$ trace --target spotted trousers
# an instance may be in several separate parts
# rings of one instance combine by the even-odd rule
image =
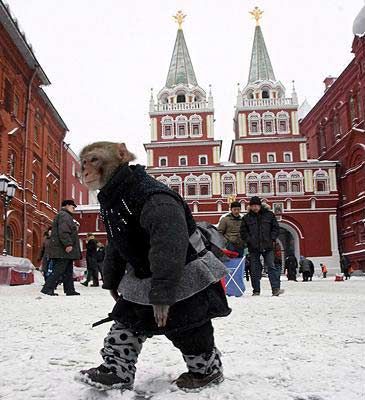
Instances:
[[[166,334],[166,336],[173,344],[177,348],[181,351],[189,372],[205,375],[218,372],[223,372],[221,360],[221,354],[214,344],[213,327],[210,321],[199,327],[172,334]],[[133,384],[136,371],[136,364],[144,342],[146,341],[147,337],[136,333],[119,322],[115,322],[104,340],[104,346],[101,350],[101,355],[104,361],[102,365],[130,384]]]

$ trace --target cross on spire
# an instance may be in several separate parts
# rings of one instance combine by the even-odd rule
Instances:
[[[262,18],[262,14],[265,12],[261,10],[256,6],[253,11],[248,12],[253,16],[253,17],[256,21],[256,26],[259,26],[260,24],[260,19]]]
[[[180,9],[174,17],[173,15],[173,17],[178,24],[178,29],[181,30],[182,30],[182,25],[186,17],[186,16]]]

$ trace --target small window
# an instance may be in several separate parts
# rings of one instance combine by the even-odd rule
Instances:
[[[209,191],[210,193],[210,185],[208,184],[200,184],[200,195],[204,196],[208,196],[210,195]]]
[[[185,125],[180,124],[179,126],[178,124],[178,136],[185,136],[186,134],[186,129]]]
[[[72,198],[75,199],[76,195],[76,188],[74,184],[72,184]]]
[[[249,194],[254,194],[258,193],[258,182],[253,182],[249,183],[248,187],[249,191]]]
[[[292,162],[293,160],[292,154],[291,152],[287,152],[285,153],[284,154],[284,162]]]
[[[206,165],[208,164],[207,157],[208,156],[203,155],[205,156],[199,156],[199,164],[202,165]]]
[[[72,176],[74,176],[75,178],[76,172],[76,166],[74,162],[72,162]]]
[[[19,114],[19,105],[20,101],[18,96],[15,93],[14,97],[13,108],[13,112],[16,118],[18,118]]]
[[[235,193],[234,187],[234,183],[233,182],[231,183],[223,183],[223,187],[224,195],[230,195]]]
[[[192,135],[195,136],[199,136],[200,134],[200,128],[199,124],[193,124],[192,127]]]
[[[187,195],[190,196],[196,196],[197,192],[197,184],[188,184],[186,188],[187,192]]]
[[[34,142],[38,144],[39,144],[39,130],[38,126],[35,126],[34,129]]]
[[[271,184],[269,183],[262,183],[262,193],[267,194],[265,193],[270,193],[271,191]]]
[[[164,128],[164,136],[171,136],[172,134],[172,126],[170,125],[165,125]]]
[[[251,121],[251,133],[258,133],[259,131],[259,125],[258,121]]]
[[[13,90],[11,82],[7,79],[5,79],[4,92],[4,106],[5,110],[9,113],[11,113],[12,109],[13,95]]]
[[[268,90],[263,90],[262,93],[262,98],[265,99],[266,99],[270,98],[270,95]]]
[[[10,176],[15,178],[16,166],[16,156],[14,152],[13,151],[10,153],[9,160],[9,174]]]
[[[180,94],[178,95],[177,96],[177,103],[184,103],[186,102],[186,98],[184,94]]]
[[[188,165],[187,156],[179,156],[179,166],[186,166]]]
[[[288,191],[288,182],[279,182],[279,192],[282,193],[287,193]]]
[[[260,163],[260,157],[259,153],[255,153],[251,154],[251,163]]]
[[[160,167],[164,167],[168,166],[168,161],[167,157],[160,157],[159,160],[159,165]]]
[[[37,190],[36,186],[37,182],[36,177],[36,175],[33,171],[31,181],[31,188],[34,195],[37,195]]]
[[[291,184],[292,188],[292,192],[294,193],[298,193],[301,192],[301,186],[300,182],[292,182]]]
[[[79,204],[83,204],[83,193],[84,192],[80,191],[79,196]]]
[[[50,199],[51,189],[50,184],[47,184],[46,187],[46,203],[50,205]]]
[[[267,162],[273,163],[276,162],[276,154],[274,153],[268,153],[267,156]]]
[[[323,181],[319,180],[317,182],[317,192],[326,192],[327,190],[327,181]]]
[[[268,120],[264,122],[265,129],[265,133],[272,133],[274,132],[273,125],[274,127],[273,122],[272,120]]]

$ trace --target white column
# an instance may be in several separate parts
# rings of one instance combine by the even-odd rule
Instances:
[[[150,122],[151,136],[151,141],[156,141],[157,139],[157,118],[153,117]]]
[[[213,163],[219,163],[220,161],[220,150],[219,146],[214,146],[213,149]]]
[[[236,174],[237,190],[237,194],[245,194],[245,173],[242,171],[238,171]]]
[[[152,167],[154,166],[153,163],[153,149],[148,149],[147,152],[147,165],[148,167]]]
[[[336,172],[334,168],[332,168],[328,170],[329,176],[330,182],[329,180],[330,186],[330,191],[337,191],[337,187]]]
[[[212,194],[215,195],[221,195],[221,190],[220,177],[220,173],[214,172],[212,174]]]
[[[243,147],[239,145],[236,145],[235,148],[235,162],[238,163],[243,163]]]
[[[332,214],[329,216],[330,228],[331,248],[332,254],[333,256],[337,256],[339,255],[338,246],[337,225],[337,223],[336,214]]]
[[[306,143],[300,143],[300,160],[303,161],[307,161],[307,148]]]
[[[299,135],[299,129],[298,118],[297,111],[292,111],[291,114],[292,132],[293,135]]]
[[[210,138],[214,138],[214,118],[212,114],[210,114],[206,116],[207,133],[207,137]]]
[[[313,192],[313,171],[311,170],[304,170],[304,175],[305,191],[308,192]]]
[[[242,113],[244,114],[238,114],[239,133],[239,137],[246,137],[247,135],[247,127],[246,118],[246,114]]]

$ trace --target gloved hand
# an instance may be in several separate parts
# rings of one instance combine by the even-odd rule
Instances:
[[[169,310],[170,306],[168,305],[153,305],[153,307],[154,315],[157,326],[162,328],[166,326],[168,315]]]

